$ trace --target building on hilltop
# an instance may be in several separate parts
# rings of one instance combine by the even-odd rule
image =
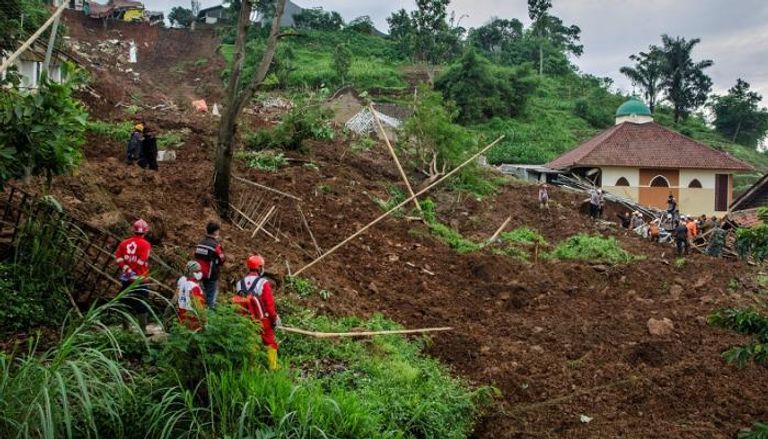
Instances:
[[[549,168],[589,177],[594,183],[609,192],[629,198],[641,204],[666,210],[668,195],[674,195],[681,213],[692,215],[721,215],[727,213],[732,199],[733,175],[739,172],[753,171],[752,167],[726,154],[654,122],[651,112],[645,104],[634,96],[621,105],[616,112],[616,124],[547,164]]]
[[[281,19],[281,27],[288,27],[290,28],[295,27],[294,15],[301,13],[305,8],[301,7],[290,0],[287,0],[286,3],[284,13]],[[267,26],[271,25],[272,17],[259,14],[256,17],[255,22],[263,26]]]
[[[197,19],[200,22],[207,24],[216,24],[223,21],[226,21],[228,17],[227,14],[227,9],[222,5],[218,5],[208,8],[202,9],[198,12]]]

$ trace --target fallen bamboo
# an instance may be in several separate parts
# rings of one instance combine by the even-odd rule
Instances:
[[[488,240],[487,239],[486,245],[491,243],[496,240],[501,233],[504,229],[508,225],[512,218],[510,215],[502,224]]]
[[[397,167],[402,179],[405,184],[409,194],[413,198],[413,202],[419,213],[423,213],[421,207],[418,201],[414,196],[414,192],[397,156],[395,151],[390,142],[382,124],[372,104],[370,104],[369,109],[375,121],[391,155]]]
[[[303,224],[307,230],[314,245],[318,256],[322,255],[322,250],[319,246],[313,233],[303,212],[300,205],[297,205],[297,209],[299,213],[302,220]]]
[[[63,12],[69,4],[69,1],[64,1],[42,26],[26,41],[0,65],[0,73],[4,72],[15,60],[17,58],[32,45],[35,41]]]
[[[270,217],[274,212],[276,208],[276,206],[272,206],[253,231],[251,237],[252,238],[254,238],[258,232],[262,229]]]
[[[279,328],[286,332],[310,336],[318,338],[330,338],[353,337],[363,337],[383,335],[406,334],[416,334],[434,332],[441,332],[454,330],[452,327],[442,327],[402,330],[365,331],[361,332],[330,333],[309,331],[301,329],[283,326]]]
[[[257,183],[251,181],[241,177],[233,176],[233,178],[244,183],[281,195],[285,197],[293,199],[300,202],[303,200],[296,196],[276,189]]]
[[[485,147],[477,153],[442,177],[417,193],[403,201],[368,224],[364,226],[352,235],[326,252],[322,255],[299,270],[293,275],[296,276],[311,267],[366,231],[368,229],[382,220],[386,218],[399,209],[417,197],[425,193],[451,176],[468,164],[472,162],[504,138],[504,136],[501,136]]]

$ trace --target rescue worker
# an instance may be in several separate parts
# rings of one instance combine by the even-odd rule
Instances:
[[[687,221],[687,225],[689,234],[688,234],[690,239],[693,240],[698,236],[698,225],[696,220],[689,216],[686,217]]]
[[[137,120],[134,126],[134,131],[132,132],[127,145],[127,162],[129,165],[134,163],[139,158],[143,139],[142,133],[143,135],[144,126],[141,121]]]
[[[215,308],[218,291],[218,281],[221,267],[225,258],[222,246],[220,244],[220,224],[213,222],[209,222],[206,226],[206,236],[197,246],[195,250],[195,258],[201,267],[203,276],[202,283],[202,287],[206,300],[206,305],[211,308]]]
[[[660,224],[661,220],[659,218],[652,220],[649,225],[649,239],[653,242],[657,242],[659,241],[660,233]]]
[[[146,333],[147,316],[148,312],[146,302],[150,295],[146,283],[149,272],[149,260],[151,249],[151,245],[144,237],[149,230],[149,225],[143,219],[139,219],[132,224],[133,236],[120,242],[114,255],[120,271],[119,279],[122,285],[122,291],[132,288],[122,299],[123,303],[131,308],[135,315],[142,331]]]
[[[675,217],[675,213],[677,210],[677,202],[674,197],[674,196],[671,192],[668,197],[667,203],[668,205],[667,212],[673,215],[673,219]]]
[[[677,248],[677,255],[681,257],[688,254],[689,243],[688,238],[688,234],[689,232],[685,220],[680,220],[677,226],[674,230]]]
[[[619,217],[620,223],[622,228],[629,229],[632,221],[634,219],[633,215],[628,212],[624,212],[626,213],[621,213],[617,214],[618,219]]]
[[[144,135],[139,156],[138,163],[139,166],[144,169],[148,168],[157,172],[158,168],[157,159],[158,153],[157,144],[157,140],[153,129],[148,126],[144,126]]]
[[[274,329],[281,327],[281,321],[276,309],[270,283],[263,275],[265,262],[262,256],[252,255],[247,259],[246,264],[249,271],[247,275],[237,283],[236,288],[237,295],[233,298],[233,302],[243,308],[244,313],[261,323],[262,329],[261,335],[262,341],[266,347],[269,369],[274,370],[278,369],[277,358],[278,345],[275,338]]]
[[[712,235],[707,246],[706,253],[710,256],[717,257],[721,257],[723,248],[726,242],[727,231],[723,227],[723,223],[719,222],[714,216],[714,223],[712,231]]]
[[[200,264],[196,261],[189,261],[186,265],[185,275],[179,278],[177,285],[177,301],[179,320],[191,330],[196,330],[200,328],[200,314],[205,307],[205,298],[199,283],[203,276]]]
[[[545,209],[549,210],[548,200],[549,202],[548,188],[547,184],[543,183],[539,186],[538,196],[539,206],[541,210]]]

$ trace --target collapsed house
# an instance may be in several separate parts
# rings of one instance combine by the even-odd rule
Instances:
[[[411,116],[413,110],[394,104],[373,104],[373,113],[367,101],[351,87],[345,87],[334,94],[324,106],[334,113],[333,122],[338,126],[342,126],[360,136],[373,135],[382,137],[375,121],[377,117],[381,123],[388,138],[394,142],[397,137],[397,132],[407,118]]]
[[[83,0],[82,4],[78,6],[73,5],[72,9],[81,10],[86,16],[97,19],[112,20],[130,22],[147,22],[151,24],[158,24],[163,22],[164,16],[163,12],[150,11],[146,10],[144,5],[141,1],[127,0],[109,0],[107,4],[102,4],[88,0]]]
[[[40,44],[35,43],[12,62],[20,81],[17,88],[25,90],[35,90],[39,87],[41,79],[45,57],[46,47]],[[72,58],[64,52],[54,48],[48,70],[48,78],[55,82],[60,82],[65,79],[66,75],[64,65],[67,62],[75,62]],[[6,78],[6,72],[1,72],[2,78]]]

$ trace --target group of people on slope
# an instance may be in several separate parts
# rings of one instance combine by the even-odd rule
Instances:
[[[211,222],[206,225],[206,236],[194,249],[194,259],[186,263],[184,275],[178,279],[175,301],[180,322],[192,330],[201,330],[206,309],[215,310],[218,293],[218,281],[225,258],[221,243],[220,224]],[[274,330],[282,325],[276,308],[271,285],[264,275],[265,260],[262,256],[252,255],[246,259],[247,274],[236,285],[236,294],[232,299],[232,303],[238,306],[242,313],[260,323],[262,341],[266,347],[269,368],[273,370],[277,369],[277,344]],[[120,270],[120,280],[124,293],[122,300],[135,314],[142,331],[146,331],[148,315],[149,281],[151,244],[144,237],[149,231],[149,225],[142,218],[133,223],[133,235],[120,243],[115,253],[116,262]]]
[[[727,233],[723,227],[723,223],[714,216],[710,217],[703,215],[697,218],[680,214],[677,208],[677,202],[671,193],[668,198],[668,209],[662,217],[653,219],[647,223],[639,211],[616,214],[622,227],[629,229],[654,242],[670,242],[674,239],[679,256],[687,255],[693,242],[700,237],[711,232],[706,251],[709,255],[717,257],[721,256]]]
[[[158,165],[157,160],[158,154],[157,139],[153,129],[146,124],[140,119],[134,120],[134,126],[126,147],[126,160],[129,165],[138,164],[142,169],[158,170]]]

